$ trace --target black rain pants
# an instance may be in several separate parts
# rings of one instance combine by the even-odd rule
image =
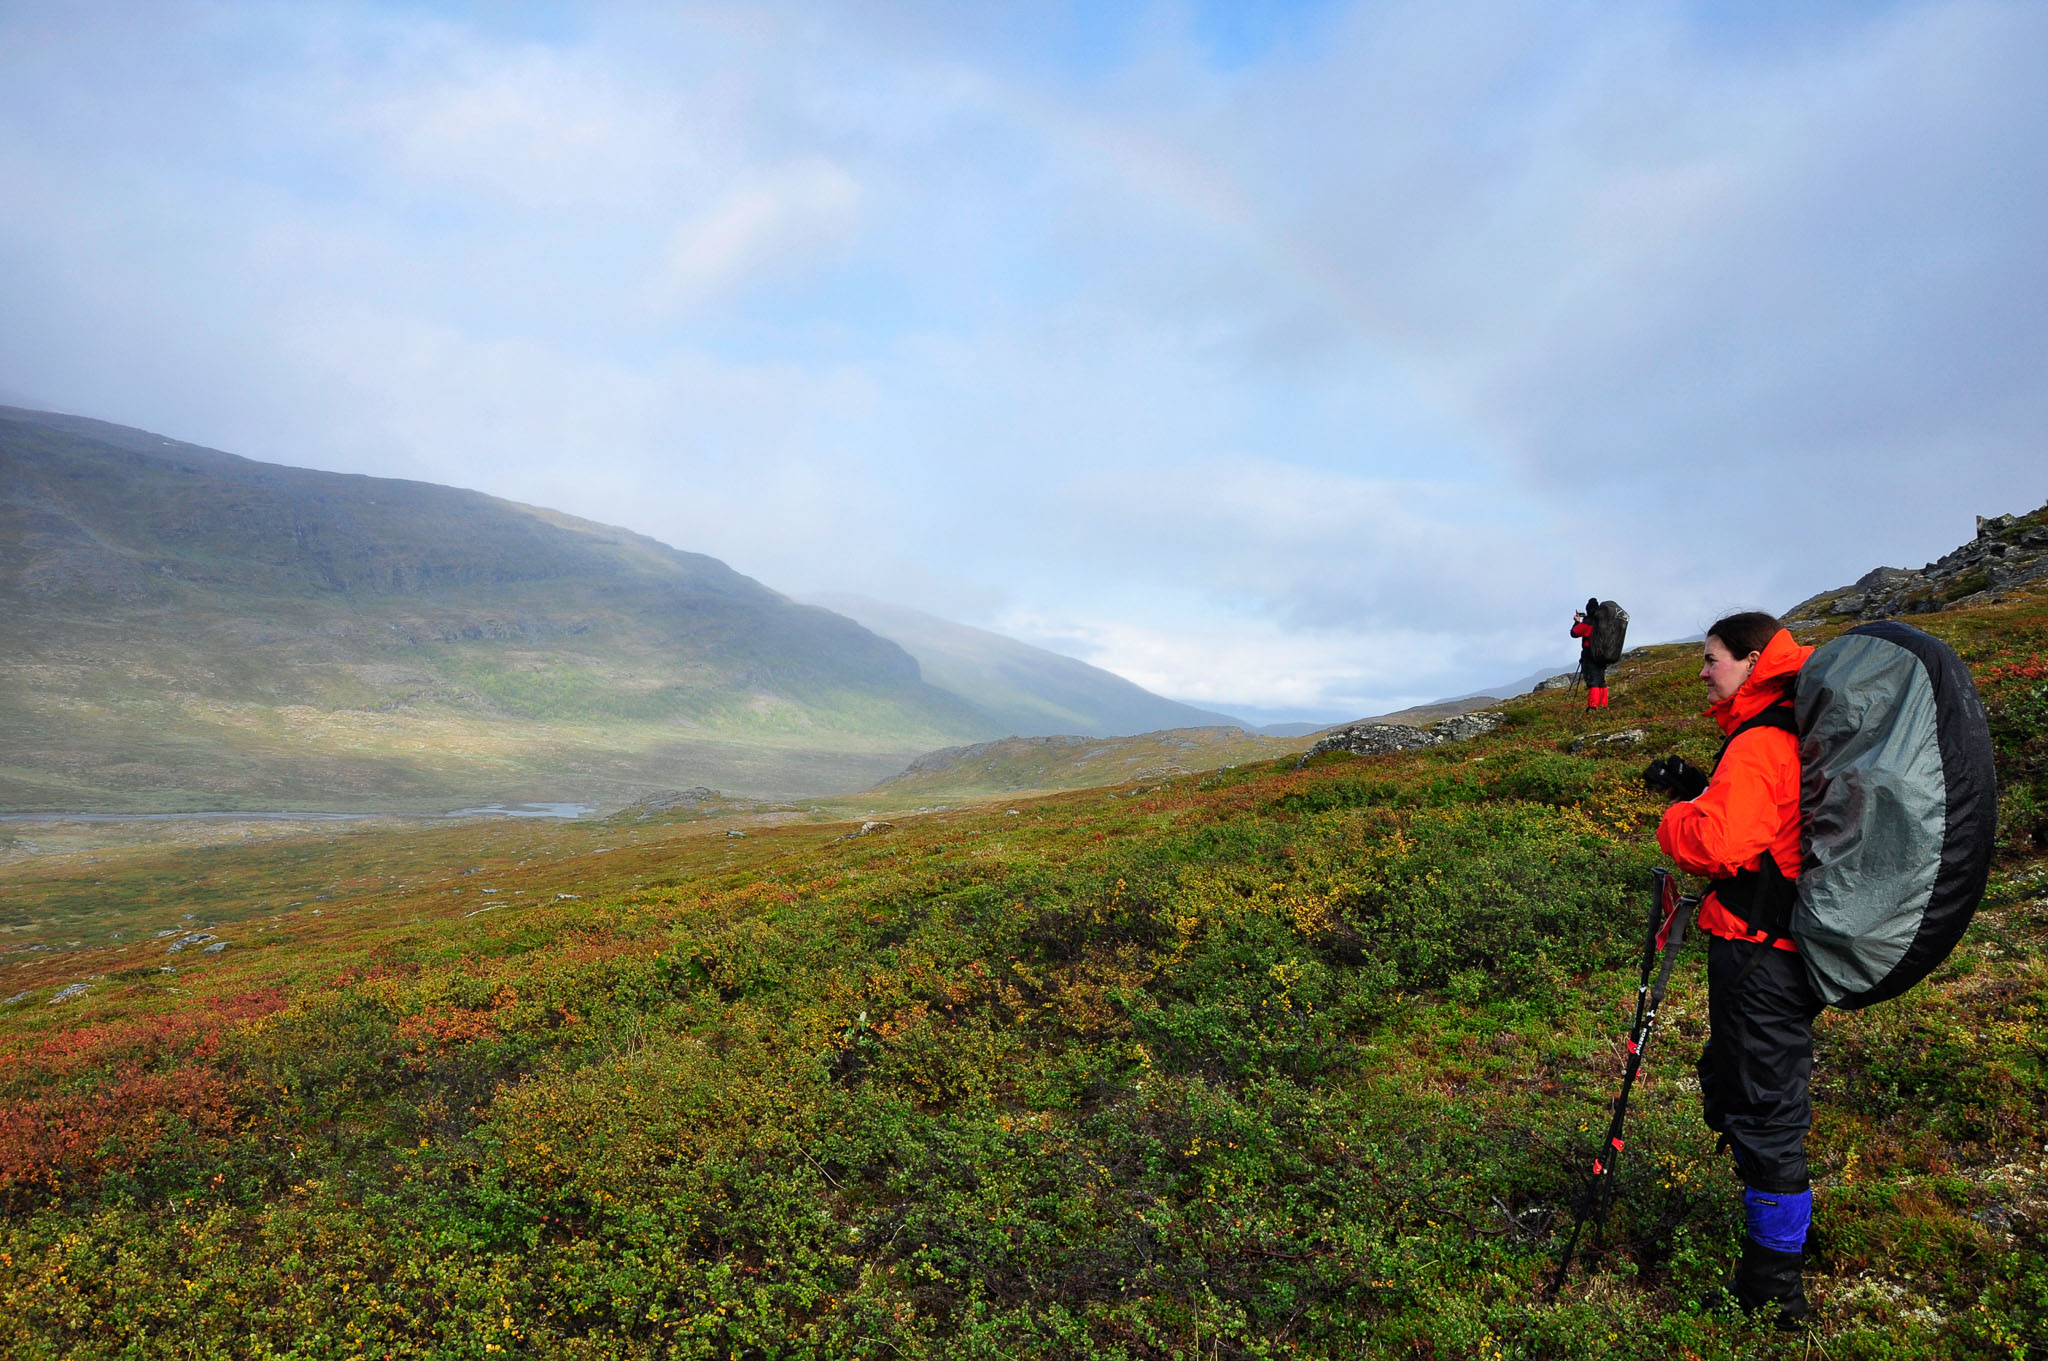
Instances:
[[[1606,687],[1606,666],[1594,662],[1591,657],[1582,652],[1579,671],[1588,689]]]
[[[1743,1182],[1754,1190],[1783,1194],[1807,1191],[1810,1185],[1803,1143],[1812,1117],[1810,1085],[1813,1056],[1813,1020],[1822,1006],[1795,951],[1717,937],[1711,940],[1708,965],[1710,1037],[1697,1067],[1706,1125],[1727,1139]],[[1764,956],[1736,983],[1757,954]]]

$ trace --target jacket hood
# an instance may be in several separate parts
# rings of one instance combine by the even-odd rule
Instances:
[[[1707,711],[1725,733],[1732,733],[1734,729],[1776,703],[1788,693],[1794,680],[1814,648],[1797,642],[1787,630],[1780,628],[1765,645],[1743,686],[1731,697],[1710,707]]]

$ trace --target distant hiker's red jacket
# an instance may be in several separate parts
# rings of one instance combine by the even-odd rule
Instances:
[[[1589,648],[1594,629],[1590,621],[1582,620],[1574,623],[1570,631],[1570,635],[1581,640],[1582,652]]]
[[[1712,776],[1709,786],[1697,799],[1673,803],[1658,828],[1658,844],[1684,871],[1716,879],[1761,867],[1763,854],[1770,853],[1787,879],[1798,877],[1801,862],[1800,761],[1797,737],[1781,729],[1758,726],[1733,740]],[[1713,705],[1707,712],[1727,734],[1787,696],[1794,679],[1812,651],[1781,629],[1765,646],[1744,685],[1729,699]],[[1767,932],[1753,930],[1709,892],[1698,916],[1701,929],[1728,939],[1765,940]],[[1791,940],[1780,939],[1778,948],[1795,949]]]

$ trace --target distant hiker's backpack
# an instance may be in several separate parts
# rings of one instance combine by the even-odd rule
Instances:
[[[1598,665],[1605,666],[1612,665],[1619,661],[1625,648],[1626,631],[1629,620],[1628,614],[1614,601],[1599,602],[1588,621],[1593,625],[1593,632],[1586,649],[1589,660]]]
[[[1984,710],[1969,672],[1949,647],[1923,631],[1890,620],[1858,627],[1816,650],[1797,676],[1792,707],[1777,706],[1750,723],[1792,731],[1800,740],[1803,861],[1789,926],[1816,991],[1827,1004],[1854,1009],[1894,997],[1922,979],[1947,957],[1971,921],[1986,886],[1997,826],[1994,757]]]

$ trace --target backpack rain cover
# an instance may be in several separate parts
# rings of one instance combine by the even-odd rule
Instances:
[[[1591,611],[1590,618],[1594,630],[1586,649],[1588,657],[1597,665],[1609,666],[1619,661],[1625,648],[1625,639],[1629,615],[1615,601],[1601,602]]]
[[[1889,621],[1858,627],[1816,650],[1797,676],[1795,710],[1801,749],[1805,846],[1791,931],[1818,994],[1830,1005],[1856,1009],[1902,993],[1945,959],[1968,925],[1986,886],[1996,833],[1996,792],[1992,745],[1982,703],[1967,669],[1948,647],[1920,629]]]

